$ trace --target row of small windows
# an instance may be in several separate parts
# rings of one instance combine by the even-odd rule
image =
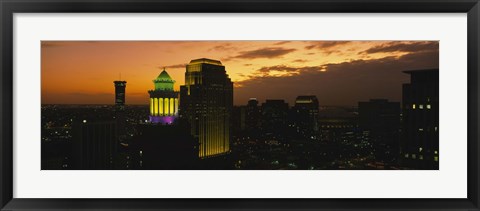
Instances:
[[[416,154],[412,154],[411,157],[411,159],[417,159],[417,155]],[[438,162],[439,158],[438,156],[434,156],[434,161],[437,162]],[[423,155],[419,155],[418,158],[419,160],[423,160],[423,158],[424,160]],[[409,158],[409,154],[405,154],[405,158]]]
[[[420,146],[418,150],[420,151],[418,152],[420,152],[424,151],[423,150],[422,146],[421,148]],[[435,155],[439,154],[438,153],[438,151],[434,151]],[[406,155],[408,155],[407,153]]]
[[[426,104],[425,107],[423,104],[419,104],[418,107],[418,109],[431,109],[431,105],[430,104]],[[417,109],[417,105],[416,104],[412,104],[411,108],[413,109]],[[409,107],[407,104],[406,108],[408,109]]]
[[[418,157],[419,160],[423,160],[424,159],[423,155],[420,154],[417,156],[417,154],[411,154],[411,155],[407,153],[403,156],[406,158],[417,159],[417,157]],[[433,157],[434,159],[434,161],[438,162],[439,158],[438,155],[438,151],[434,151],[435,156]],[[423,149],[421,146],[419,149],[419,152],[422,152],[423,150]]]

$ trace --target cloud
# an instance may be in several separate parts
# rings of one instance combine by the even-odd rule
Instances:
[[[304,63],[309,61],[310,60],[300,59],[295,59],[297,60],[293,60],[292,62],[297,63]]]
[[[249,98],[255,97],[262,101],[275,98],[284,99],[292,103],[298,95],[312,94],[317,96],[321,105],[357,105],[358,101],[363,101],[375,98],[383,98],[398,102],[401,101],[402,83],[409,83],[409,76],[402,71],[408,70],[438,68],[439,62],[439,53],[430,51],[426,52],[412,53],[398,57],[391,56],[379,59],[367,60],[355,60],[339,63],[331,63],[319,66],[292,67],[281,65],[266,67],[260,69],[246,80],[236,82],[235,97],[235,104],[246,104]],[[269,71],[277,71],[282,70],[287,73],[296,73],[282,76],[268,75]],[[257,91],[262,89],[262,93]]]
[[[352,41],[310,41],[311,45],[304,46],[306,47],[304,48],[308,50],[315,49],[319,49],[321,50],[330,49],[334,47],[341,46],[339,45],[344,45],[351,42]]]
[[[244,66],[252,66],[254,64],[244,64]]]
[[[311,66],[295,67],[283,65],[274,65],[276,66],[271,66],[263,67],[257,70],[257,73],[260,73],[267,74],[273,71],[276,72],[291,72],[296,73],[307,72],[318,71],[322,71],[322,67],[318,66]]]
[[[277,42],[272,45],[283,45],[284,44],[292,42],[290,41],[279,41],[281,42]]]
[[[266,47],[268,48],[263,48],[255,50],[249,51],[243,51],[238,54],[238,55],[231,57],[229,57],[222,60],[241,59],[246,59],[267,58],[273,58],[282,56],[292,52],[296,51],[296,49],[292,49],[277,47]]]
[[[165,66],[163,67],[164,66],[159,66],[160,69],[166,68],[167,69],[176,69],[185,68],[187,64],[185,63],[181,64],[177,64]]]
[[[223,44],[215,46],[207,50],[210,51],[229,51],[238,49],[238,48],[234,46],[233,47],[231,43],[225,43],[227,44]]]
[[[432,51],[438,51],[439,49],[439,42],[435,41],[426,41],[424,42],[391,42],[384,44],[378,45],[361,52],[359,53],[362,54],[380,53],[399,52],[411,52]]]
[[[307,50],[310,50],[315,49],[320,50],[320,52],[324,54],[329,55],[333,53],[341,54],[341,51],[337,49],[340,45],[341,46],[351,43],[353,41],[309,41],[310,45],[305,46],[306,51]]]

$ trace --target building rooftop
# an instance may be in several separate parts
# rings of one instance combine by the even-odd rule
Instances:
[[[306,96],[297,96],[295,103],[299,104],[312,103],[318,103],[318,100],[316,96],[314,95],[308,95]]]
[[[222,65],[222,63],[220,61],[206,58],[198,58],[200,59],[195,59],[190,61],[189,65],[194,64],[201,64],[201,63],[217,65]]]
[[[427,69],[411,70],[403,71],[403,73],[411,74],[420,73],[430,73],[437,72],[440,70],[437,68],[433,68],[431,69]]]
[[[165,68],[157,77],[155,81],[163,81],[174,82],[173,80],[166,71]]]

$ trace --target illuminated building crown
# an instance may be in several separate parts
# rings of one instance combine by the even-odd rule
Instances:
[[[154,82],[155,86],[155,90],[160,90],[173,91],[174,84],[175,82],[169,75],[166,71],[165,69],[164,69],[153,82]]]
[[[179,106],[178,97],[178,92],[174,92],[174,84],[175,82],[164,69],[153,82],[154,82],[155,88],[156,89],[148,91],[150,98],[150,113],[149,117],[151,123],[168,124],[172,124],[178,114],[178,104]]]

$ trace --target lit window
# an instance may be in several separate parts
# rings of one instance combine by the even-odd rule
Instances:
[[[412,154],[412,159],[416,159],[416,154]]]
[[[439,160],[438,156],[435,156],[434,159],[434,161],[438,162],[438,158]]]
[[[434,151],[435,154],[438,154],[438,151]]]
[[[412,109],[415,109],[416,107],[416,105],[414,104],[412,104]]]
[[[422,131],[423,131],[423,128],[420,128],[417,130]]]
[[[422,152],[423,148],[421,146],[419,149],[419,152]]]
[[[87,121],[88,120],[83,120],[83,123],[86,123]]]
[[[419,109],[423,109],[423,104],[420,104],[419,107]]]
[[[409,154],[405,154],[405,158],[409,158]]]
[[[419,159],[422,160],[423,160],[423,155],[419,155]]]
[[[435,127],[435,131],[439,130],[438,129],[438,127]]]
[[[427,109],[431,109],[431,105],[429,104],[427,104],[426,107]]]

